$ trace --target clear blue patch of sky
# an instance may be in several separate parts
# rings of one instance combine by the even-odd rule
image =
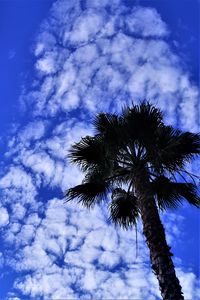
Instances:
[[[0,134],[6,130],[9,123],[17,121],[19,116],[18,98],[27,75],[33,71],[33,57],[31,53],[31,48],[35,36],[41,23],[48,14],[51,6],[54,1],[50,0],[0,0],[0,37],[1,41],[0,54],[0,112]]]

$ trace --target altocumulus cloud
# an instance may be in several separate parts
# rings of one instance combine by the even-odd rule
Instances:
[[[184,71],[179,58],[172,50],[168,42],[171,31],[154,8],[137,6],[129,8],[120,0],[109,1],[105,0],[75,1],[59,0],[53,4],[49,18],[44,21],[35,42],[34,53],[36,59],[34,84],[23,91],[19,101],[27,111],[31,110],[30,121],[10,139],[6,156],[11,163],[0,180],[0,186],[3,190],[0,224],[5,242],[13,251],[12,255],[4,252],[1,256],[1,265],[12,267],[19,274],[12,287],[16,289],[9,293],[11,299],[18,299],[18,291],[25,297],[51,299],[157,299],[159,295],[157,283],[151,271],[148,254],[140,228],[138,234],[139,255],[136,257],[134,250],[135,237],[132,231],[125,232],[115,229],[107,220],[107,214],[103,206],[96,207],[91,213],[74,204],[64,204],[62,194],[67,188],[82,181],[82,175],[78,169],[67,164],[66,155],[70,145],[81,137],[92,133],[91,118],[97,111],[120,112],[122,105],[145,98],[152,99],[165,113],[166,121],[184,129],[197,130],[197,111],[198,91],[196,86],[192,84],[186,71]],[[183,269],[181,259],[175,258],[178,274],[184,290],[186,299],[198,299],[197,279],[191,271]],[[166,225],[168,241],[172,244],[183,238],[184,234],[181,230],[184,221],[182,217],[171,213],[168,217],[163,214],[163,220]],[[61,197],[51,196],[59,189]],[[175,222],[180,225],[174,227]]]

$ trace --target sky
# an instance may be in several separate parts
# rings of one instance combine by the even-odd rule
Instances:
[[[132,0],[51,0],[0,0],[0,35],[1,39],[0,58],[0,146],[1,150],[0,187],[1,198],[0,207],[0,299],[10,300],[29,299],[112,299],[159,300],[160,296],[157,280],[151,271],[148,249],[145,244],[140,223],[138,230],[138,255],[136,256],[135,231],[116,228],[109,222],[107,208],[103,205],[97,206],[90,212],[76,203],[64,203],[63,195],[66,189],[80,183],[83,175],[78,168],[70,165],[66,157],[70,146],[82,137],[93,134],[92,121],[94,115],[99,112],[120,113],[123,105],[147,99],[163,110],[165,122],[183,130],[199,132],[199,1],[179,0],[150,0],[146,1]],[[167,240],[172,249],[175,267],[187,300],[200,299],[199,273],[200,231],[199,214],[196,208],[190,207],[185,202],[181,208],[162,213],[161,217],[166,230]],[[196,174],[199,169],[199,160],[187,167]]]

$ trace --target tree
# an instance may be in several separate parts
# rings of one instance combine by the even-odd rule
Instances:
[[[111,220],[116,224],[126,229],[137,224],[138,217],[142,219],[143,231],[150,253],[152,269],[158,280],[161,293],[163,299],[179,300],[184,299],[171,256],[173,255],[166,241],[165,231],[158,212],[170,208],[175,208],[181,204],[184,199],[190,204],[199,207],[200,203],[195,182],[187,182],[184,175],[188,173],[186,169],[186,163],[190,162],[194,157],[200,153],[200,135],[188,132],[182,132],[164,124],[162,112],[147,101],[140,104],[125,108],[120,116],[114,114],[100,113],[94,118],[95,135],[85,137],[72,146],[69,155],[71,162],[79,165],[85,174],[85,178],[81,184],[69,189],[66,193],[66,201],[76,199],[89,209],[102,200],[108,202]],[[112,193],[110,203],[108,199],[108,192]]]

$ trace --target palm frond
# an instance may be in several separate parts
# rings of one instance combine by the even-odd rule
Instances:
[[[100,113],[94,119],[93,124],[95,129],[98,135],[99,134],[103,135],[106,134],[112,134],[119,125],[119,118],[118,116],[114,114],[110,114]]]
[[[105,146],[103,141],[100,137],[96,136],[95,137],[87,136],[83,138],[82,138],[80,142],[74,144],[71,148],[68,156],[71,162],[79,165],[84,171],[88,169],[91,165],[98,164],[100,164],[105,161],[106,157],[106,153]]]
[[[83,180],[83,183],[88,183],[99,182],[99,180],[110,181],[108,179],[113,176],[112,174],[113,166],[111,161],[110,164],[94,165],[93,165],[87,169],[87,172],[85,172],[85,176]]]
[[[130,228],[130,226],[134,226],[136,224],[139,213],[138,209],[137,198],[132,194],[134,193],[128,193],[124,190],[120,188],[117,188],[113,190],[112,195],[112,201],[110,205],[110,218],[115,224],[120,226],[126,229]]]
[[[147,159],[153,164],[156,171],[159,172],[162,170],[167,169],[173,172],[179,170],[183,167],[185,163],[194,157],[195,155],[200,153],[200,134],[195,134],[188,132],[183,133],[179,130],[177,130],[170,126],[160,126],[156,132],[156,140],[153,147],[148,148],[147,155]]]
[[[176,183],[176,187],[177,191],[180,195],[182,197],[186,200],[187,200],[188,203],[197,207],[200,207],[200,196],[199,198],[198,193],[197,186],[191,183]]]
[[[196,134],[189,132],[184,132],[180,134],[178,138],[178,149],[182,154],[190,159],[191,157],[192,159],[195,154],[200,154],[200,134]]]
[[[103,137],[107,147],[111,149],[117,153],[119,148],[123,146],[126,141],[126,132],[122,122],[123,120],[121,117],[114,114],[106,114],[100,113],[102,114],[97,115],[93,123],[98,136],[99,135]]]
[[[88,208],[94,207],[93,206],[97,203],[99,203],[106,198],[106,196],[109,191],[109,187],[108,183],[99,180],[99,182],[95,182],[85,183],[81,184],[69,189],[66,193],[65,196],[66,202],[70,201],[77,198],[78,202],[79,203]]]
[[[152,189],[152,191],[156,197],[157,201],[157,203],[160,209],[165,210],[169,208],[175,208],[179,206],[182,202],[183,199],[187,200],[189,203],[197,207],[200,207],[200,198],[199,198],[197,193],[197,189],[195,185],[191,183],[179,183],[170,181],[167,177],[163,176],[159,176],[151,183]]]
[[[151,148],[155,143],[156,136],[155,135],[156,130],[163,124],[163,117],[161,111],[149,103],[147,102],[143,102],[139,105],[135,105],[131,108],[127,107],[124,111],[122,115],[124,130],[126,133],[126,140],[130,143],[131,147],[137,147],[135,148],[145,147],[145,150],[147,147]]]

